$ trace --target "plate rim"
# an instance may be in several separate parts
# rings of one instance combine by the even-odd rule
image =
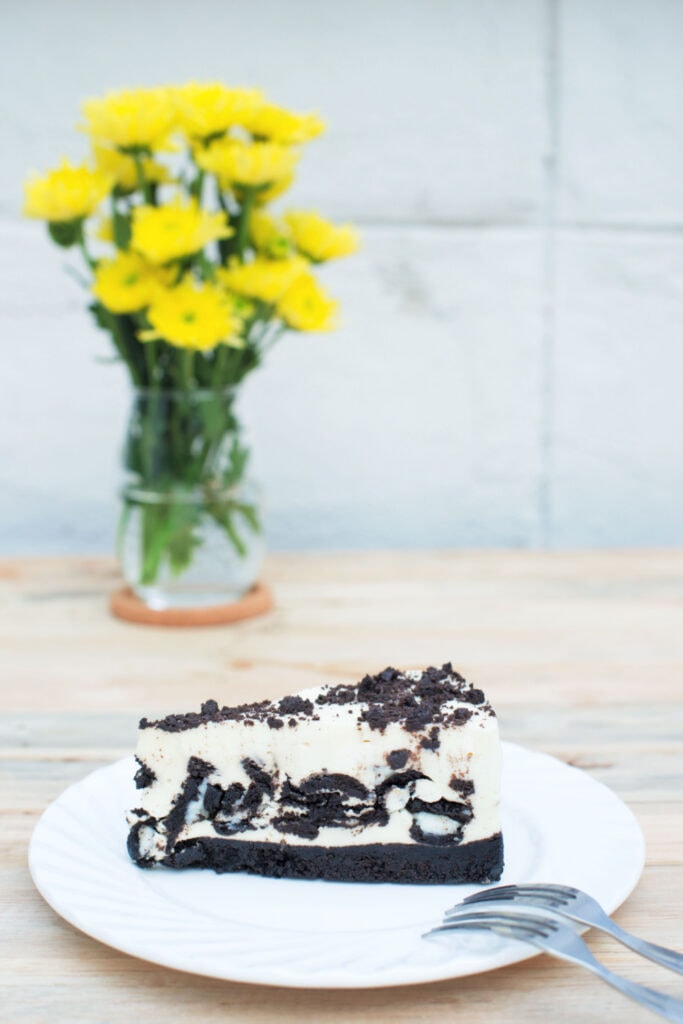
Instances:
[[[458,956],[435,965],[422,976],[403,978],[335,974],[328,970],[306,979],[284,974],[279,977],[272,965],[250,969],[242,966],[218,973],[187,962],[187,956],[175,949],[170,953],[159,947],[152,951],[144,941],[140,945],[136,942],[134,928],[124,940],[106,925],[100,926],[84,919],[78,909],[74,910],[44,876],[38,850],[42,829],[51,827],[45,819],[68,794],[82,786],[94,776],[122,770],[124,764],[134,766],[134,755],[129,755],[94,769],[82,778],[70,784],[44,808],[32,831],[28,849],[28,866],[33,883],[44,901],[64,920],[90,938],[118,951],[156,965],[197,976],[238,983],[297,989],[366,989],[420,985],[485,973],[528,960],[541,954],[541,950],[515,943],[490,956],[491,963],[476,969],[457,970]],[[632,830],[630,853],[631,867],[613,899],[603,905],[610,914],[623,904],[638,884],[646,861],[645,839],[639,822],[630,806],[606,784],[594,778],[590,773],[555,756],[503,739],[501,746],[519,755],[546,760],[567,773],[586,780],[618,808]]]

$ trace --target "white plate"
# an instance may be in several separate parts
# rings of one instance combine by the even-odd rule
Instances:
[[[421,934],[440,921],[445,910],[479,887],[462,885],[442,886],[380,885],[268,879],[245,875],[218,875],[208,871],[140,870],[127,857],[125,810],[135,805],[132,757],[96,771],[68,789],[46,810],[33,832],[29,853],[30,874],[43,897],[61,916],[87,934],[119,950],[168,967],[228,980],[295,987],[334,987],[357,988],[421,983],[486,971],[537,955],[531,947],[481,932],[459,933],[428,941]],[[503,882],[551,881],[573,885],[593,894],[610,913],[621,904],[637,883],[644,863],[644,838],[631,812],[611,791],[582,772],[548,756],[506,743],[504,747],[503,820],[506,865]]]

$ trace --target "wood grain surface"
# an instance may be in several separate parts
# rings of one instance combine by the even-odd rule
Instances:
[[[504,737],[570,761],[613,788],[632,807],[647,837],[647,867],[636,892],[615,915],[619,923],[659,943],[683,948],[683,552],[571,553],[386,553],[274,556],[266,574],[276,596],[272,614],[232,626],[176,631],[116,622],[107,612],[107,596],[118,583],[113,563],[103,558],[0,561],[0,846],[0,1020],[10,1022],[193,1022],[392,1022],[603,1022],[615,1015],[629,1024],[655,1019],[588,975],[544,956],[486,975],[399,990],[305,992],[218,982],[160,968],[116,952],[84,936],[55,915],[34,890],[25,863],[31,828],[46,805],[68,784],[133,749],[137,718],[193,708],[209,696],[225,702],[274,696],[323,681],[349,681],[388,664],[412,668],[449,660],[485,689],[498,710]],[[609,940],[590,934],[590,947],[610,966],[683,998],[683,979],[640,959]]]

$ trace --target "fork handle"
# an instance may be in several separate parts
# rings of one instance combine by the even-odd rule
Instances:
[[[583,966],[626,996],[675,1024],[683,1024],[683,1001],[631,981],[609,970],[591,954],[584,942],[580,940],[580,952],[560,951],[541,942],[534,943],[542,949],[558,958]]]
[[[639,938],[623,929],[610,920],[610,927],[605,929],[615,938],[630,949],[660,965],[668,968],[683,975],[683,955],[675,951],[655,944]]]
[[[599,965],[600,969],[594,972],[613,987],[640,1004],[676,1024],[683,1024],[683,1002],[665,994],[633,982],[607,969],[603,965]]]

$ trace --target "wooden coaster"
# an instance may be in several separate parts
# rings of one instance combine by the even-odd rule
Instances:
[[[263,614],[271,610],[273,603],[271,591],[263,583],[256,583],[243,597],[236,602],[204,607],[175,608],[163,610],[151,610],[130,588],[124,587],[115,591],[110,597],[110,610],[114,616],[130,622],[161,626],[186,627],[228,624]]]

